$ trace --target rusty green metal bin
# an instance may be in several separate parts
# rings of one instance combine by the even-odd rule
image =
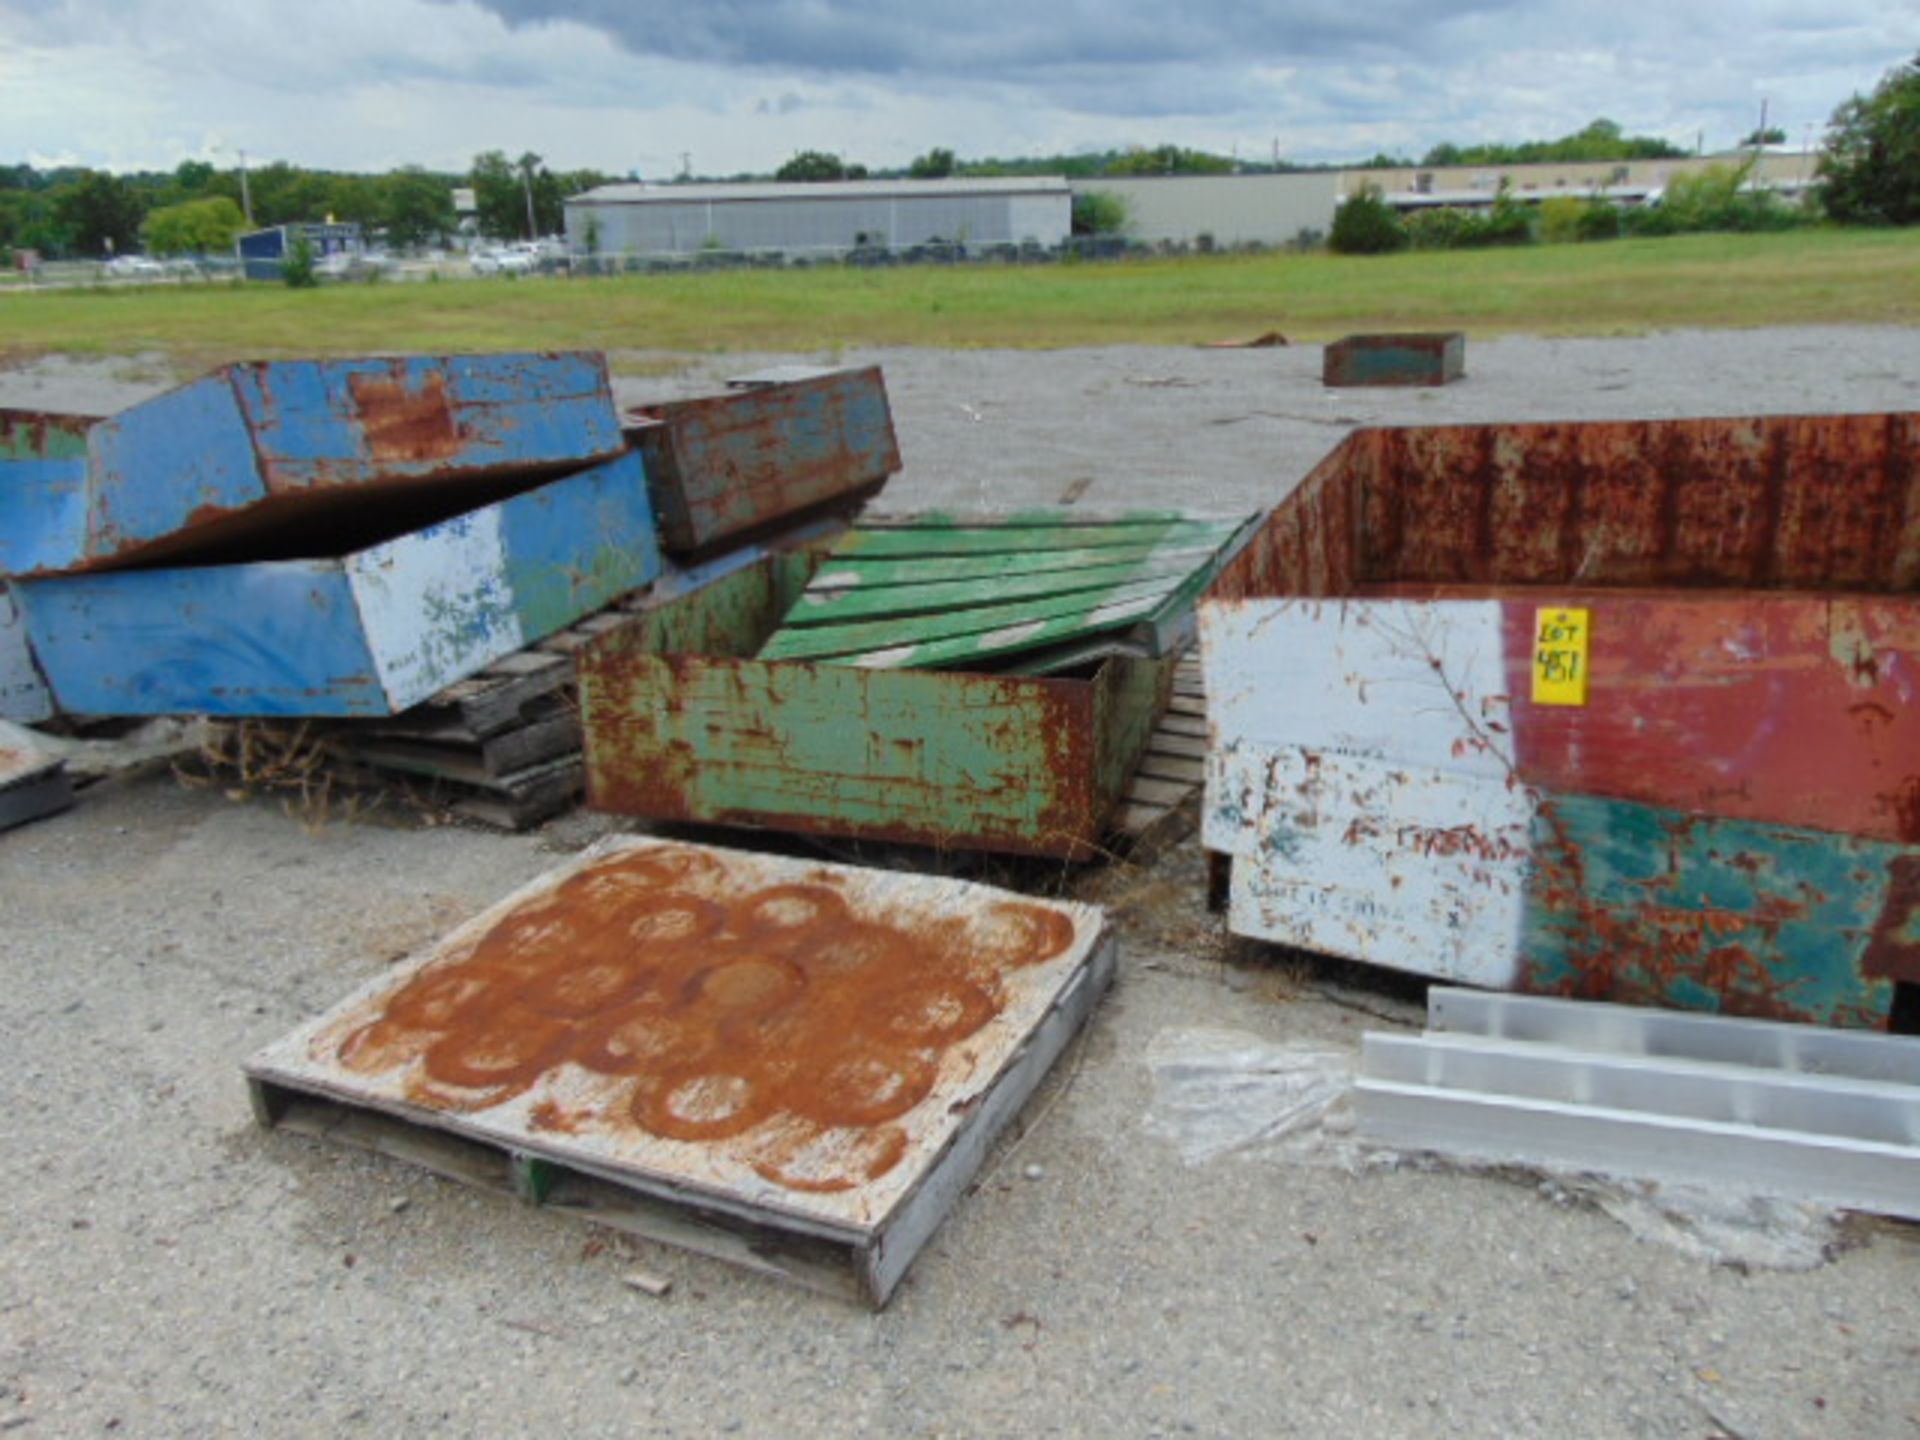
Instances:
[[[781,554],[600,638],[578,659],[590,807],[657,820],[708,822],[1076,860],[1098,856],[1105,826],[1169,696],[1174,660],[1115,656],[1100,663],[1089,678],[878,669],[814,661],[764,661],[753,657],[805,589],[818,557]]]

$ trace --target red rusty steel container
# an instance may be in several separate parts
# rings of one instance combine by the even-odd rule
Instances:
[[[902,465],[882,373],[874,366],[736,388],[722,394],[641,406],[626,414],[626,437],[644,456],[664,548],[675,554],[704,552],[800,514],[837,503],[849,504],[872,494]]]
[[[1359,430],[1309,475],[1202,601],[1201,630],[1213,719],[1205,832],[1209,846],[1233,856],[1232,923],[1236,931],[1471,983],[1848,1025],[1908,1028],[1920,1020],[1920,414],[1880,414]]]

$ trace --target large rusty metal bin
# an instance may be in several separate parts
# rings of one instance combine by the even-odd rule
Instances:
[[[1231,857],[1230,924],[1235,932],[1478,985],[1863,1027],[1913,1028],[1920,1019],[1920,414],[1364,429],[1322,461],[1208,593],[1199,618],[1212,714],[1203,840]]]
[[[902,465],[882,373],[878,367],[863,367],[737,387],[720,394],[645,405],[627,412],[627,440],[643,454],[664,549],[675,554],[704,553],[807,512],[855,503],[878,490]]]
[[[389,513],[411,506],[415,528],[619,454],[624,446],[601,354],[576,352],[275,361],[233,364],[97,422],[63,426],[0,421],[0,575],[41,576],[165,563],[178,565],[312,552],[315,531],[348,526],[370,501]]]
[[[1169,696],[1174,659],[1108,658],[1090,678],[868,668],[831,662],[753,658],[805,589],[819,556],[780,554],[598,638],[578,659],[590,807],[659,820],[707,822],[1080,860],[1098,856],[1105,826]]]

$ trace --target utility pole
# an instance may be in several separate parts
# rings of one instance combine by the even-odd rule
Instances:
[[[530,242],[537,239],[533,194],[531,186],[532,176],[532,166],[529,162],[522,165],[527,214],[528,236]]]
[[[251,208],[248,170],[245,149],[238,149],[239,175],[243,213],[250,228],[254,224],[253,213]]]
[[[1755,142],[1754,148],[1757,155],[1766,144],[1767,117],[1768,113],[1768,97],[1763,97],[1761,101],[1759,125],[1754,137]]]
[[[687,150],[680,153],[681,163],[681,179],[685,181],[691,179],[691,154]]]

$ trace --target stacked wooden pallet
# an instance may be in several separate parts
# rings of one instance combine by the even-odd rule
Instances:
[[[645,601],[637,594],[527,649],[506,656],[393,719],[340,726],[325,739],[341,779],[370,786],[419,786],[422,797],[463,817],[504,829],[523,830],[572,808],[584,786],[573,652],[593,636],[617,625]]]
[[[1203,787],[1207,721],[1203,675],[1197,655],[1189,653],[1180,660],[1175,672],[1170,702],[1150,737],[1147,748],[1126,787],[1112,822],[1112,849],[1138,859],[1146,858],[1185,837],[1196,826]]]
[[[0,747],[0,831],[67,809],[73,802],[72,785],[66,773],[64,761],[8,747]]]

